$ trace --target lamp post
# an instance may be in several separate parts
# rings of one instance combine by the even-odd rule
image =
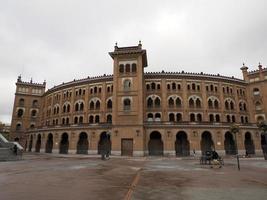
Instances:
[[[230,131],[234,134],[235,142],[236,156],[237,160],[238,170],[240,170],[240,165],[238,152],[237,139],[236,135],[239,131],[239,126],[235,124],[234,124],[230,127]]]
[[[264,145],[262,145],[263,152],[265,160],[267,160],[267,122],[265,121],[263,121],[258,124],[259,129],[263,132],[264,140],[265,140]]]

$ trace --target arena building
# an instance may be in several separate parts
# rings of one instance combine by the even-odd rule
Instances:
[[[113,75],[106,75],[76,80],[56,86],[46,91],[46,83],[39,84],[31,82],[23,82],[20,75],[17,80],[11,128],[11,139],[18,141],[29,151],[52,153],[97,154],[101,148],[109,149],[112,155],[142,156],[147,155],[165,155],[188,156],[194,152],[198,154],[214,148],[222,155],[227,154],[235,154],[238,150],[238,154],[262,154],[262,144],[267,143],[257,126],[257,122],[266,120],[267,108],[267,69],[259,65],[257,70],[248,72],[248,67],[242,65],[243,80],[218,74],[188,73],[183,71],[171,73],[167,72],[152,72],[144,73],[144,69],[147,65],[147,55],[140,42],[137,46],[123,47],[115,46],[114,51],[109,53],[114,62],[113,69]],[[233,125],[237,127],[238,133],[233,133],[232,129]]]

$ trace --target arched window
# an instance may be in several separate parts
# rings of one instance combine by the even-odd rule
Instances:
[[[160,113],[156,113],[155,115],[155,119],[156,121],[160,121],[161,119],[161,114]]]
[[[107,123],[112,123],[112,115],[108,114],[110,115],[107,115]]]
[[[196,99],[196,106],[197,108],[201,108],[201,103],[200,99]]]
[[[39,106],[38,105],[38,100],[33,100],[32,106],[35,107]]]
[[[120,73],[124,73],[124,66],[125,65],[121,64],[119,66],[119,71]]]
[[[137,66],[134,62],[132,65],[132,72],[135,73],[137,69]]]
[[[232,118],[232,122],[233,122],[237,121],[235,120],[235,116],[233,114]]]
[[[176,114],[177,122],[181,122],[182,120],[182,114],[180,113],[178,113]]]
[[[19,109],[17,113],[17,117],[22,117],[24,113],[23,109]]]
[[[172,83],[172,89],[175,90],[176,90],[176,83]]]
[[[131,87],[131,80],[126,79],[126,81],[125,79],[123,85],[124,89],[125,90],[129,90]]]
[[[75,117],[74,120],[74,124],[77,124],[78,122],[78,117]]]
[[[202,121],[202,115],[201,114],[197,114],[197,121],[200,122]]]
[[[67,108],[67,112],[70,112],[70,105],[68,103]]]
[[[107,103],[107,107],[108,109],[112,109],[112,100],[110,98]]]
[[[161,87],[160,84],[157,84],[157,90],[160,90]]]
[[[181,100],[178,96],[178,98],[176,98],[176,107],[181,107]]]
[[[146,88],[149,92],[150,89],[150,85],[148,84],[146,84]]]
[[[110,87],[108,85],[107,90],[108,94],[110,91]]]
[[[84,107],[84,103],[82,102],[81,101],[80,107],[80,111],[83,111]]]
[[[22,125],[19,123],[17,124],[16,125],[16,130],[21,130]]]
[[[90,115],[89,118],[89,123],[94,123],[94,116]]]
[[[96,115],[95,118],[95,123],[99,123],[100,122],[100,118],[99,115]]]
[[[65,122],[65,118],[62,118],[62,123],[64,126]]]
[[[192,90],[195,90],[196,88],[195,84],[193,82],[192,86]]]
[[[148,113],[147,115],[148,121],[153,121],[153,114],[152,113]]]
[[[67,112],[66,111],[66,105],[64,105],[63,108],[63,113]]]
[[[231,119],[229,115],[225,116],[227,117],[227,122],[230,123],[231,121]]]
[[[97,93],[97,87],[94,87],[94,93]]]
[[[100,101],[96,101],[96,110],[99,110],[100,108]]]
[[[216,122],[220,122],[220,115],[218,114],[216,114]]]
[[[66,120],[66,124],[69,124],[69,118],[67,116]]]
[[[230,105],[231,110],[234,110],[234,104],[231,100]]]
[[[37,111],[36,110],[32,110],[31,113],[31,117],[36,117],[37,115]]]
[[[75,105],[75,111],[78,111],[79,109],[79,104],[77,102]]]
[[[209,120],[210,122],[214,122],[214,115],[210,114],[209,116]]]
[[[213,104],[211,99],[209,99],[208,102],[208,106],[210,109],[213,108]]]
[[[189,107],[192,108],[194,107],[194,101],[191,97],[189,100]]]
[[[170,122],[174,122],[175,121],[175,117],[173,113],[170,113],[169,116],[169,120]]]
[[[254,96],[255,95],[259,95],[260,94],[260,90],[258,88],[254,88],[253,91]]]
[[[147,106],[148,108],[152,108],[153,106],[153,101],[151,97],[150,96],[147,100]]]
[[[167,90],[170,90],[170,84],[167,84]]]
[[[83,122],[83,117],[81,115],[79,118],[79,123],[82,124]]]
[[[151,89],[154,90],[156,89],[156,85],[153,81],[151,84]]]
[[[225,102],[225,109],[228,110],[229,110],[229,104],[226,100]]]
[[[129,73],[130,71],[130,64],[126,64],[126,73]]]
[[[23,98],[22,97],[19,101],[19,106],[24,106],[24,102],[25,102]]]
[[[242,115],[240,118],[241,123],[244,123],[244,117]]]
[[[172,97],[171,98],[170,97],[168,101],[169,107],[173,107],[174,105],[174,101]]]
[[[124,107],[124,110],[130,110],[131,108],[131,100],[129,98],[125,98],[127,99],[124,99],[123,103]]]
[[[89,109],[90,107],[90,110],[94,110],[94,102],[92,100],[90,103]]]
[[[215,99],[214,101],[214,105],[215,109],[218,109],[219,108],[219,104],[218,100]]]
[[[195,114],[191,113],[190,116],[190,120],[191,122],[195,122]]]
[[[157,96],[155,99],[155,107],[160,107],[160,105],[161,103],[159,98]]]

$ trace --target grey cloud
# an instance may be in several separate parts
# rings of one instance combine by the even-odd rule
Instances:
[[[119,46],[136,45],[138,40],[142,40],[143,46],[147,49],[149,66],[146,71],[179,71],[183,70],[199,72],[218,73],[241,78],[241,73],[239,69],[243,61],[250,67],[255,68],[260,60],[265,66],[267,62],[266,50],[267,46],[266,38],[267,32],[267,2],[263,0],[210,1],[206,0],[197,1],[189,0],[172,0],[166,1],[138,0],[134,1],[120,0],[107,1],[101,0],[60,0],[54,1],[30,0],[24,1],[12,0],[8,1],[0,0],[0,83],[3,97],[0,101],[0,120],[8,122],[11,116],[15,88],[14,83],[18,75],[22,74],[23,78],[28,80],[32,77],[34,81],[42,82],[46,78],[49,87],[77,78],[112,73],[112,61],[107,53],[113,49],[114,43],[118,42]]]

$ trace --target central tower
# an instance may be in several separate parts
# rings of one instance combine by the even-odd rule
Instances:
[[[113,100],[112,122],[113,120],[112,148],[117,150],[119,154],[125,155],[136,154],[143,154],[143,134],[144,101],[144,69],[147,65],[147,61],[146,50],[142,49],[142,45],[140,41],[138,46],[122,47],[115,46],[114,51],[109,53],[114,60],[113,69],[113,84],[114,88],[113,93]],[[133,145],[133,151],[129,146]],[[141,140],[136,143],[135,140]],[[142,144],[141,146],[135,146],[138,145]]]

